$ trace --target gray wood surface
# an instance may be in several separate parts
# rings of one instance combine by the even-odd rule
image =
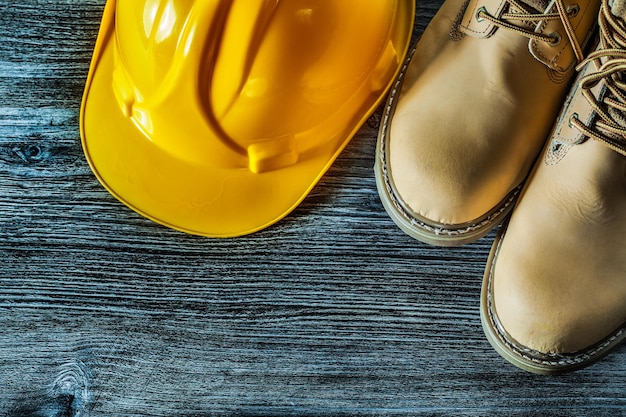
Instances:
[[[571,415],[607,416],[626,415],[626,350],[623,346],[600,363],[576,373],[557,377],[532,376],[506,364],[488,345],[481,329],[478,310],[482,274],[493,234],[476,243],[456,249],[431,248],[402,234],[386,215],[377,197],[372,167],[379,112],[369,119],[336,163],[300,207],[277,225],[248,237],[225,240],[206,239],[173,231],[142,218],[112,198],[92,175],[81,150],[78,125],[79,104],[105,0],[0,0],[0,416],[197,416],[230,415],[256,416],[465,415]],[[421,32],[442,1],[418,1],[416,32]]]

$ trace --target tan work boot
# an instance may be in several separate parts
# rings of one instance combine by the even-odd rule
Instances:
[[[502,229],[493,247],[483,283],[481,317],[488,340],[502,356],[517,366],[535,373],[560,373],[590,365],[626,338],[626,329],[626,157],[626,32],[624,0],[614,0],[613,12],[620,11],[618,17],[612,13],[608,0],[603,0],[600,15],[600,45],[587,58],[553,131],[551,139],[529,178],[507,226]]]
[[[389,215],[406,233],[424,242],[440,245],[460,245],[480,238],[501,221],[513,205],[522,183],[544,144],[568,90],[577,62],[584,58],[583,50],[595,27],[600,0],[446,0],[419,40],[413,56],[391,93],[379,135],[376,162],[377,185],[381,199]]]

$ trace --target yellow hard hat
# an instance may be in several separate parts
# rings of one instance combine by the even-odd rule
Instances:
[[[81,136],[85,155],[100,182],[118,199],[142,215],[177,230],[212,237],[231,237],[255,232],[281,219],[301,202],[381,100],[397,74],[407,51],[413,24],[415,0],[107,0],[81,107]]]

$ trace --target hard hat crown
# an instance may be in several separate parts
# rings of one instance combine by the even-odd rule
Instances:
[[[415,4],[415,0],[107,0],[81,107],[81,136],[85,155],[98,179],[114,196],[144,216],[178,230],[213,237],[239,236],[265,228],[293,210],[305,197],[378,104],[398,73],[409,45]]]
[[[330,141],[342,139],[347,119],[357,116],[361,104],[368,95],[378,94],[398,65],[399,53],[391,38],[395,14],[394,2],[375,0],[204,1],[176,0],[118,0],[116,11],[116,58],[114,89],[121,109],[151,141],[171,154],[194,163],[214,163],[247,167],[254,172],[273,170],[296,163],[303,155]],[[181,135],[176,132],[186,128],[196,134]],[[180,126],[182,119],[188,127]]]

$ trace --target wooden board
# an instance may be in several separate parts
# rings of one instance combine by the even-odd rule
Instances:
[[[377,196],[373,172],[375,142],[380,110],[365,124],[336,163],[300,207],[276,225],[248,237],[220,241],[187,235],[154,224],[121,205],[98,184],[82,154],[78,124],[80,100],[105,0],[0,1],[0,416],[186,416],[237,415],[251,416],[464,415],[574,415],[607,416],[626,415],[626,348],[622,348],[592,368],[556,378],[530,375],[507,364],[488,345],[481,329],[478,310],[481,278],[494,233],[476,243],[456,249],[433,248],[403,235],[386,215]],[[416,35],[422,31],[442,1],[428,0],[417,3]]]

